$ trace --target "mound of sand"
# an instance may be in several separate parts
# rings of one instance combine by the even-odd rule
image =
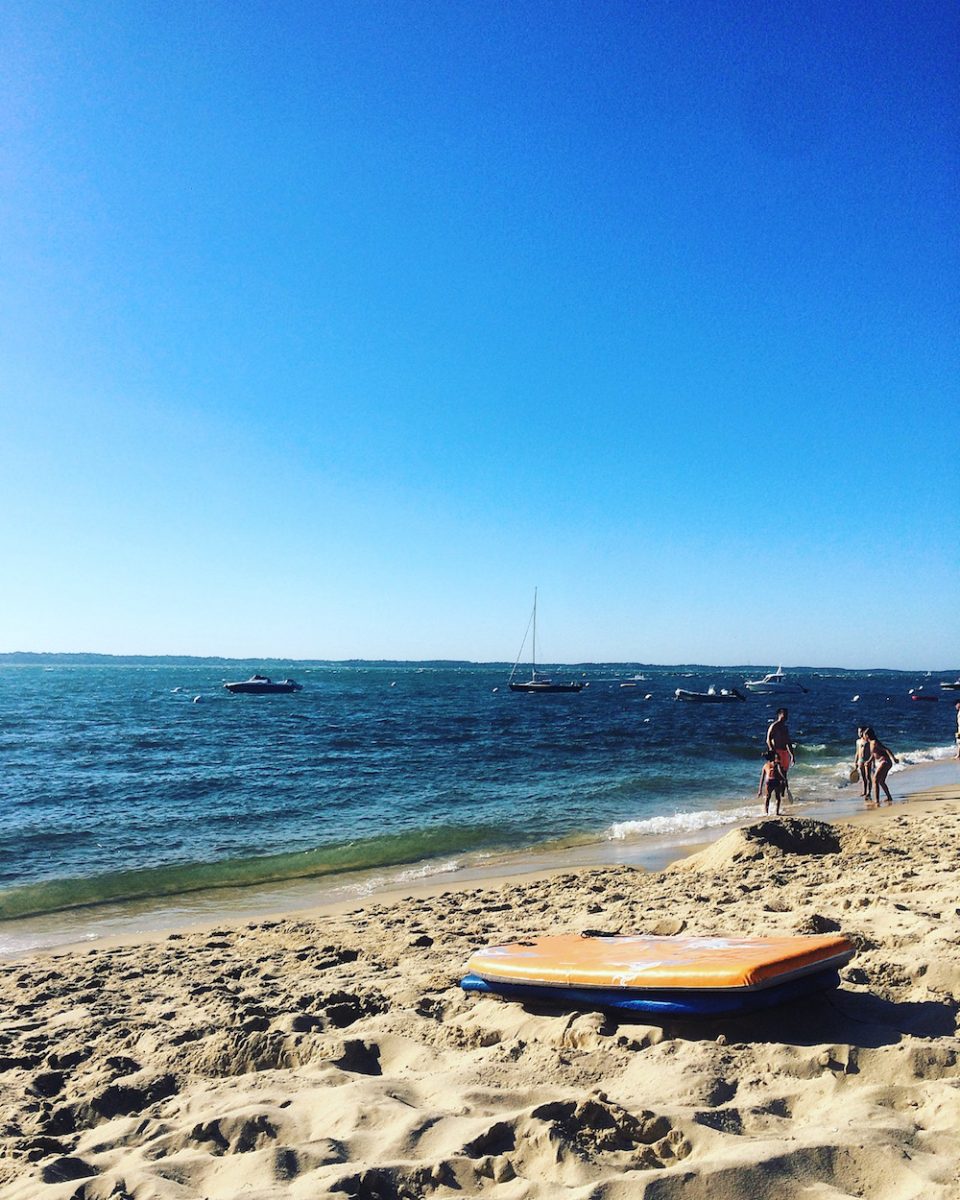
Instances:
[[[784,818],[763,821],[733,830],[701,852],[672,864],[669,870],[680,871],[728,871],[742,863],[786,855],[809,855],[813,856],[840,853],[843,836],[855,840],[859,835],[853,830],[845,830],[825,822],[808,819]]]
[[[5,1018],[0,1036],[0,1196],[9,1200],[215,1200],[341,1197],[384,1200],[481,1196],[496,1200],[735,1200],[822,1200],[869,1196],[873,1200],[956,1200],[960,1111],[960,935],[956,883],[960,860],[960,806],[928,818],[898,810],[882,827],[854,834],[811,822],[767,822],[733,834],[679,870],[655,875],[616,868],[370,905],[346,915],[271,921],[172,936],[159,942],[7,963],[0,971]],[[609,1015],[524,1005],[461,992],[457,983],[470,951],[485,943],[566,930],[724,934],[799,932],[826,922],[838,924],[860,947],[840,991],[750,1017],[648,1024]]]

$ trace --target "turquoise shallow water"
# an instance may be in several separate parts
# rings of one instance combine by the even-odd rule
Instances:
[[[507,691],[507,667],[495,665],[239,663],[185,662],[0,665],[0,755],[6,824],[0,844],[0,931],[25,918],[230,888],[338,878],[346,872],[385,872],[405,865],[418,876],[493,855],[555,846],[572,857],[585,845],[683,841],[754,812],[760,749],[777,700],[750,695],[743,705],[699,706],[674,702],[674,688],[740,685],[757,670],[592,665],[575,670],[589,685],[579,694],[534,697]],[[822,805],[855,798],[845,778],[858,721],[867,720],[910,763],[952,755],[953,704],[934,678],[902,673],[796,672],[807,693],[790,698],[791,728],[800,750],[791,786],[799,805]],[[301,680],[303,692],[278,696],[232,696],[222,688],[223,680],[247,677],[254,669]],[[912,702],[908,691],[922,687],[937,703]]]

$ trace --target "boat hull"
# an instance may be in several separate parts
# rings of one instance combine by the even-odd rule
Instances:
[[[695,692],[684,689],[675,689],[675,700],[696,703],[736,703],[745,701],[745,697],[737,691],[722,693],[703,693]]]
[[[275,682],[269,681],[243,681],[224,684],[225,689],[234,694],[279,694],[297,692],[302,690],[302,686],[292,681]]]
[[[564,683],[529,682],[509,682],[510,691],[541,694],[552,693],[571,693],[580,692],[584,685],[578,682]]]
[[[755,683],[745,683],[744,688],[756,696],[802,696],[807,688],[801,688],[796,684],[788,684],[783,688],[771,688],[767,684]]]
[[[752,693],[766,695],[794,695],[805,694],[808,690],[801,685],[789,683],[781,684],[767,684],[760,682],[748,682],[743,685]]]

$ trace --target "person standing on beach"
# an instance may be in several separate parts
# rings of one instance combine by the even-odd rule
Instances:
[[[780,764],[785,780],[790,766],[795,762],[795,748],[790,736],[787,724],[788,712],[786,708],[778,708],[776,718],[768,728],[766,741],[767,750],[775,752]]]
[[[861,795],[865,798],[869,797],[871,789],[870,766],[870,758],[867,748],[867,740],[865,736],[866,727],[858,726],[854,766],[859,776],[861,783]]]
[[[872,766],[874,795],[875,802],[879,808],[881,788],[886,796],[888,803],[892,803],[892,796],[886,783],[886,778],[893,764],[900,761],[895,754],[880,741],[872,727],[867,727],[864,732]]]
[[[956,744],[957,742],[957,758],[960,759],[960,701],[957,701],[955,706],[957,715]]]

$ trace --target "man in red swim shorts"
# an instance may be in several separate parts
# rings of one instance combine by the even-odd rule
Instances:
[[[777,710],[775,721],[769,725],[766,741],[767,749],[776,753],[785,777],[789,768],[795,760],[794,744],[791,739],[787,725],[788,712],[786,708],[781,708]]]

